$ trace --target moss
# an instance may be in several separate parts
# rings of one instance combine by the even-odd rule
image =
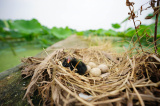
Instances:
[[[10,75],[1,80],[0,81],[0,99],[1,97],[0,101],[1,105],[15,105],[19,106],[26,105],[28,104],[26,100],[22,100],[23,96],[24,96],[25,90],[22,88],[26,87],[26,84],[30,81],[26,79],[27,80],[23,80],[21,76],[21,72],[19,71],[14,73],[13,73]]]

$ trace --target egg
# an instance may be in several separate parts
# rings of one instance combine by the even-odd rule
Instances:
[[[87,67],[87,71],[88,73],[91,69],[92,68],[88,65],[86,65]]]
[[[95,68],[96,66],[97,65],[93,62],[89,62],[88,64],[91,68]]]
[[[95,77],[97,77],[101,75],[101,70],[98,68],[92,68],[90,71],[90,76]]]
[[[108,68],[109,69],[107,65],[103,64],[100,64],[98,67],[102,72],[103,73],[107,72]]]

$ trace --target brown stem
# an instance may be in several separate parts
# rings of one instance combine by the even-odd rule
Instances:
[[[137,29],[135,23],[134,18],[133,21],[135,28],[137,36],[139,43],[140,48],[141,46],[142,53],[143,51],[142,46],[140,40]]]
[[[154,45],[155,53],[157,53],[157,49],[158,50],[156,41],[157,39],[157,28],[158,20],[159,12],[158,13],[156,14],[155,25],[154,38]],[[157,8],[159,6],[159,2],[160,0],[157,0]],[[160,8],[155,9],[156,12],[158,10],[159,11],[159,9]]]
[[[142,46],[140,40],[137,29],[135,24],[134,17],[132,19],[134,24],[137,36],[139,43],[140,48],[141,46],[142,53],[143,51]],[[131,7],[129,6],[128,6],[131,13],[132,13]],[[138,52],[138,51],[137,50],[137,52]]]

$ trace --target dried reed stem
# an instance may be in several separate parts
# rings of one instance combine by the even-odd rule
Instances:
[[[140,40],[137,29],[134,18],[135,18],[136,17],[132,16],[133,18],[132,18],[136,32],[137,38],[138,38],[139,46],[141,47],[142,53],[143,51],[142,46]],[[129,6],[128,5],[130,12],[132,13],[131,7]],[[132,15],[133,14],[131,14],[131,15]],[[137,49],[136,48],[136,50],[137,50]]]
[[[156,41],[157,39],[157,29],[158,25],[157,27],[158,22],[159,10],[159,9],[160,8],[156,8],[154,11],[158,11],[157,15],[156,13],[155,25],[154,38],[154,43],[155,53],[157,53],[157,49],[158,50]],[[159,4],[160,0],[157,0],[157,7],[159,6]]]
[[[136,93],[141,105],[141,106],[145,106],[143,101],[140,95],[135,87],[131,81],[130,82],[130,83],[135,92]]]
[[[122,101],[125,97],[125,96],[122,97],[113,99],[109,99],[104,101],[97,102],[93,102],[91,103],[95,105],[102,104],[106,104],[114,102]]]
[[[133,21],[135,28],[136,32],[139,43],[139,45],[141,48],[142,52],[144,52],[142,48],[142,47],[138,33],[137,28],[135,24],[134,18],[133,17]]]
[[[75,93],[74,93],[71,91],[57,80],[58,79],[54,78],[54,81],[64,90],[73,96],[78,100],[84,104],[88,106],[93,106],[91,103],[87,102],[81,98]]]
[[[144,94],[139,94],[143,100],[150,101],[159,101],[160,99],[160,98],[156,97],[152,95]],[[130,93],[130,95],[132,95],[134,99],[140,99],[136,96],[138,95],[134,93]]]
[[[36,89],[38,89],[42,96],[43,102],[46,105],[50,99],[52,104],[60,105],[62,100],[64,106],[72,103],[78,105],[87,105],[87,106],[111,104],[114,102],[114,104],[122,104],[124,103],[133,104],[133,99],[136,100],[138,99],[141,105],[144,106],[143,100],[154,102],[155,101],[159,102],[159,98],[153,95],[154,91],[158,92],[156,87],[160,86],[160,81],[158,80],[154,83],[146,77],[139,75],[144,75],[143,72],[149,70],[154,72],[154,68],[152,69],[148,66],[145,67],[147,64],[154,65],[154,67],[158,67],[160,63],[159,55],[143,52],[142,54],[137,54],[131,57],[130,56],[134,50],[126,51],[126,52],[122,60],[115,63],[113,61],[112,56],[105,56],[106,53],[100,52],[100,50],[96,48],[92,49],[75,49],[77,50],[72,49],[66,52],[64,50],[60,52],[61,51],[54,52],[49,55],[44,59],[37,59],[35,58],[27,59],[29,63],[30,68],[24,69],[25,73],[32,71],[33,76],[31,82],[28,86],[29,91],[27,91],[26,96],[30,104],[33,105],[32,101],[30,98]],[[73,72],[68,68],[63,67],[61,58],[66,56],[69,54],[78,57],[83,58],[87,64],[91,60],[98,64],[104,63],[109,64],[111,70],[108,70],[109,76],[104,79],[100,77],[90,77],[89,75],[83,76]],[[85,99],[81,98],[78,94],[79,92],[84,93],[88,93],[92,96]],[[144,92],[140,92],[143,94],[139,94],[140,89],[144,89]],[[49,97],[49,92],[52,92],[51,97]],[[151,58],[156,61],[150,61],[150,57]],[[147,87],[153,88],[153,91],[149,89]],[[31,85],[37,85],[38,88],[34,86]],[[158,64],[154,64],[154,62],[157,63]],[[29,73],[30,77],[32,75]],[[150,72],[148,71],[149,76]],[[133,87],[133,91],[131,90]],[[33,63],[32,60],[30,60],[33,59]],[[53,65],[52,61],[53,59]]]

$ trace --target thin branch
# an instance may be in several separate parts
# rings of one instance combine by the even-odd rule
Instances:
[[[137,28],[135,24],[135,19],[134,21],[135,16],[133,15],[132,17],[132,11],[130,6],[128,6],[131,13],[131,17],[133,18],[131,18],[133,21],[136,32],[139,43],[140,48],[141,46],[142,53],[143,51],[142,47],[138,33]]]
[[[140,40],[137,29],[135,23],[134,18],[133,21],[135,28],[137,36],[139,43],[140,48],[141,46],[142,53],[143,51],[142,46]]]
[[[158,50],[156,41],[157,37],[157,29],[158,25],[157,27],[158,21],[159,12],[156,14],[155,24],[155,28],[154,37],[154,43],[155,53],[157,53],[157,49]],[[159,6],[159,2],[160,0],[157,0],[157,7]],[[153,11],[159,11],[159,9],[160,8],[158,8]]]

